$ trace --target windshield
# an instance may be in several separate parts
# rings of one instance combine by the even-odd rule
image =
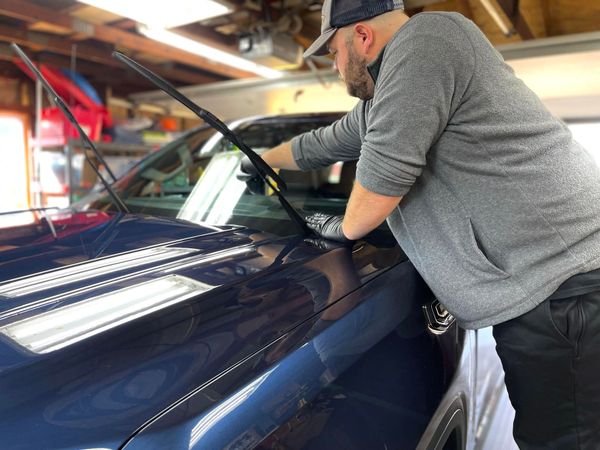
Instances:
[[[264,195],[253,195],[247,190],[246,185],[234,176],[244,154],[222,135],[205,128],[201,128],[187,134],[142,161],[112,186],[131,212],[176,218],[197,223],[216,225],[235,224],[287,236],[296,231],[287,214],[271,190],[267,189]],[[343,214],[354,179],[355,162],[341,162],[327,168],[308,172],[278,170],[288,187],[284,197],[304,215],[318,211],[334,214]],[[322,114],[273,117],[236,122],[232,127],[245,143],[259,153],[304,132],[328,125],[339,118],[342,114]],[[115,210],[105,190],[85,198],[74,206],[78,209]]]

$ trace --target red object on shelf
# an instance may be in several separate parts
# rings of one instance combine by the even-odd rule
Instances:
[[[42,109],[39,145],[44,146],[58,146],[65,145],[69,139],[79,139],[79,134],[77,129],[66,120],[62,112],[56,107],[51,107]],[[97,141],[100,139],[103,120],[103,114],[98,111],[88,110],[79,106],[75,106],[70,108],[75,118],[85,133],[89,136],[92,141]]]
[[[68,105],[75,118],[92,141],[100,141],[102,134],[102,128],[112,126],[112,119],[110,113],[106,107],[95,102],[88,96],[73,82],[59,71],[44,64],[39,64],[39,70],[65,102],[73,100],[76,105]],[[41,126],[39,145],[44,146],[61,146],[66,144],[68,140],[81,138],[76,128],[68,121],[56,106],[42,109]],[[35,81],[35,76],[20,59],[15,58],[14,63]]]

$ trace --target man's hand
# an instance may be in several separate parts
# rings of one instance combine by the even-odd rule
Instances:
[[[259,175],[255,167],[247,156],[243,156],[240,162],[240,164],[235,174],[237,179],[246,183],[249,192],[254,195],[264,195],[265,191],[264,183],[262,179]]]
[[[319,236],[323,238],[343,243],[349,243],[354,242],[345,236],[342,229],[342,225],[344,217],[342,216],[334,216],[321,213],[317,213],[306,218],[308,227],[312,230]]]
[[[240,164],[236,173],[236,178],[241,181],[246,182],[256,178],[260,178],[257,171],[255,166],[252,163],[248,157],[244,155],[240,162]]]

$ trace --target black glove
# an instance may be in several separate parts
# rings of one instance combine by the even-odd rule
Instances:
[[[255,167],[247,156],[243,156],[240,162],[240,164],[235,174],[237,179],[246,183],[248,189],[251,194],[259,195],[264,194],[265,190],[264,183],[258,172]]]
[[[304,241],[322,250],[326,250],[326,251],[338,249],[347,247],[350,243],[343,243],[322,238],[316,238],[312,239],[307,237]]]
[[[236,178],[241,181],[247,182],[255,178],[260,178],[256,169],[248,157],[244,155],[240,162],[240,164],[236,173]]]
[[[342,231],[343,216],[336,216],[319,213],[307,217],[306,219],[308,227],[312,230],[319,236],[323,238],[343,243],[352,243],[353,241],[347,238]]]

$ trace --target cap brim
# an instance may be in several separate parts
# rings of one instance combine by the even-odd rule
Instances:
[[[321,34],[303,54],[304,59],[314,55],[325,55],[329,53],[329,51],[326,46],[329,41],[333,36],[337,30],[336,28],[331,28]]]

